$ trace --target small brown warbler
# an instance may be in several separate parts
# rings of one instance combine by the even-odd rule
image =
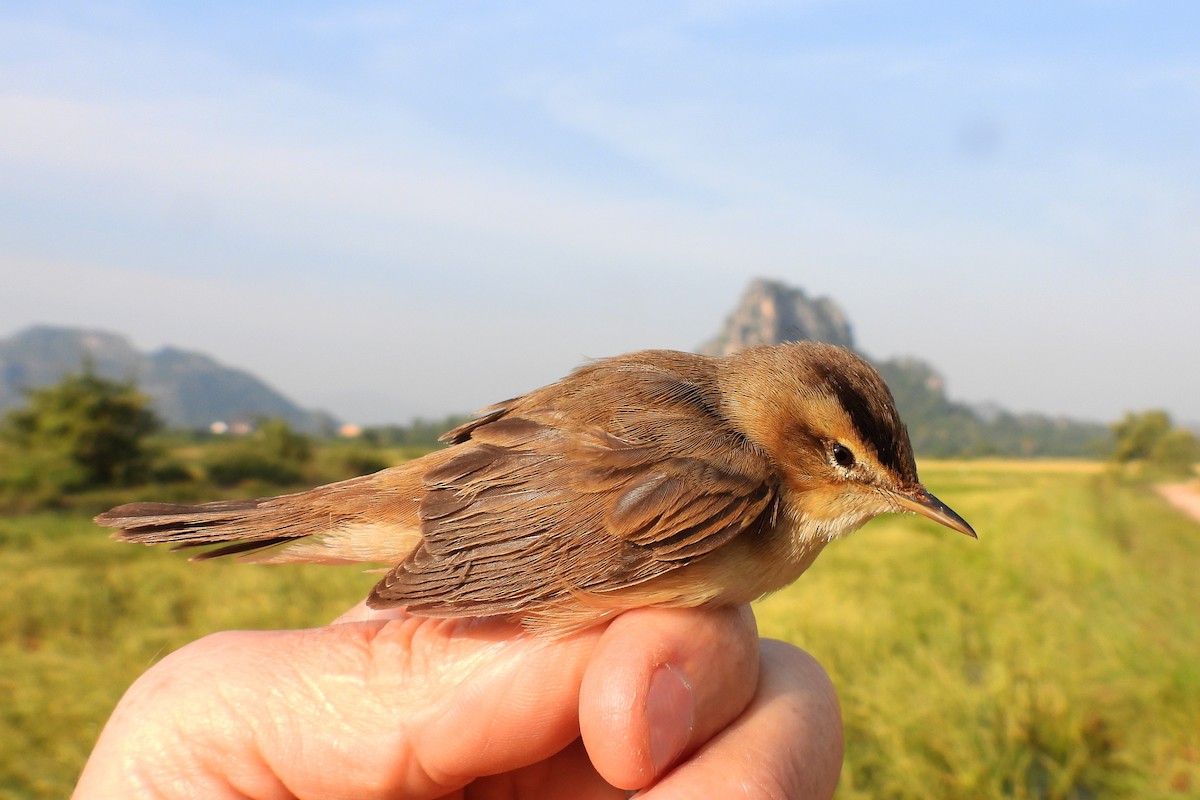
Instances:
[[[828,544],[885,511],[913,511],[972,537],[972,526],[926,490],[919,480],[910,441],[887,386],[875,369],[847,349],[809,342],[747,349],[722,359],[671,351],[646,351],[595,361],[550,385],[484,410],[479,417],[445,434],[447,448],[380,472],[290,495],[190,505],[133,502],[96,517],[121,540],[186,548],[216,544],[196,559],[233,555],[253,562],[382,563],[392,566],[367,600],[374,607],[403,606],[416,615],[443,617],[499,615],[521,619],[531,629],[555,634],[591,625],[629,608],[642,607],[745,604],[795,580]]]

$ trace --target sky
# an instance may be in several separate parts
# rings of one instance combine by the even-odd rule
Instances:
[[[1200,3],[1109,0],[962,3],[862,0],[557,3],[45,3],[0,5],[0,338],[41,323],[121,332],[144,350],[172,344],[254,373],[301,404],[367,425],[470,411],[553,381],[586,359],[646,348],[692,349],[714,334],[750,279],[765,275],[834,299],[851,320],[859,348],[874,357],[917,355],[941,371],[953,399],[1107,422],[1135,409],[1164,408],[1184,422],[1200,416]]]

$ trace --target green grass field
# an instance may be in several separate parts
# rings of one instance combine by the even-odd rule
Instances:
[[[1172,511],[1145,486],[1121,482],[1091,465],[1037,462],[924,463],[921,475],[933,491],[971,521],[982,536],[978,543],[913,517],[879,519],[848,540],[831,546],[799,583],[759,605],[761,631],[805,646],[825,664],[838,688],[846,721],[847,753],[839,798],[1179,798],[1200,795],[1200,525]],[[64,797],[69,791],[104,721],[128,683],[164,653],[206,633],[227,628],[307,626],[327,622],[364,594],[375,579],[352,568],[272,567],[213,562],[193,565],[177,554],[114,543],[82,516],[48,513],[0,520],[0,797]]]

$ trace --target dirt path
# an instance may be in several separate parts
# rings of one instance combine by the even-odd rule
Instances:
[[[1200,523],[1200,490],[1197,489],[1197,485],[1194,483],[1170,484],[1160,485],[1156,487],[1157,492],[1173,506]]]

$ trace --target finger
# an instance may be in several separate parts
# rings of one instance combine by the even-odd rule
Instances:
[[[833,685],[820,665],[808,654],[786,643],[763,639],[758,692],[741,717],[715,737],[692,758],[682,763],[653,787],[636,795],[641,800],[707,800],[714,797],[734,797],[756,800],[787,798],[798,800],[826,800],[833,797],[844,756],[841,717]]]
[[[114,723],[154,731],[155,782],[198,785],[205,796],[221,796],[213,787],[223,785],[244,796],[373,798],[392,797],[437,797],[461,788],[477,776],[498,773],[551,757],[578,736],[578,692],[585,666],[602,632],[598,630],[552,641],[528,635],[510,623],[411,619],[350,623],[303,631],[230,632],[207,637],[168,657],[139,680],[122,704],[138,711],[114,715]],[[128,764],[125,752],[103,752],[107,728],[94,754],[114,764]],[[161,750],[186,744],[182,764],[172,764]]]
[[[643,788],[677,761],[684,758],[740,715],[754,694],[758,673],[758,639],[754,618],[748,607],[733,609],[640,609],[617,616],[603,635],[584,676],[580,701],[580,728],[585,745],[597,770],[613,785],[627,789]]]
[[[481,778],[473,782],[466,791],[466,796],[478,800],[485,798],[569,798],[573,800],[624,800],[629,794],[613,787],[601,778],[592,766],[581,740],[577,739],[549,759],[512,772]]]
[[[298,648],[297,663],[281,714],[296,709],[291,725],[269,725],[260,741],[266,759],[278,774],[303,774],[310,796],[343,796],[347,781],[369,787],[386,787],[385,796],[397,791],[412,797],[437,796],[466,784],[475,777],[512,769],[551,756],[578,735],[576,709],[580,679],[599,632],[550,644],[503,622],[446,621],[411,618],[389,622],[343,625],[311,632],[325,641]],[[337,724],[322,751],[336,763],[322,765],[319,758],[296,764],[297,745],[319,748],[311,739],[312,722],[332,716]],[[333,665],[321,653],[330,646],[341,656]],[[355,764],[347,775],[345,760]]]

